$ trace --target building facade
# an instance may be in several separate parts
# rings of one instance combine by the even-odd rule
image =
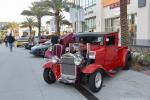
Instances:
[[[80,2],[80,6],[82,6],[83,7],[85,12],[84,15],[84,21],[82,22],[80,22],[80,27],[82,24],[82,29],[79,30],[82,31],[95,31],[99,32],[103,31],[107,32],[114,31],[119,31],[120,33],[120,13],[119,0],[76,0]],[[129,35],[131,38],[135,40],[133,41],[139,44],[144,42],[144,44],[149,44],[150,34],[150,0],[128,0],[128,24],[129,28],[128,33],[129,31]]]

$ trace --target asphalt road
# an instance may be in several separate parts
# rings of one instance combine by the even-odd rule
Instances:
[[[42,65],[45,63],[44,59],[42,58],[35,57],[29,54],[29,51],[22,48],[14,48],[14,51],[10,54],[9,49],[3,46],[0,46],[0,100],[87,100],[87,98],[81,93],[77,89],[70,85],[65,85],[58,82],[54,83],[56,84],[49,85],[44,82],[42,77],[43,73]],[[145,75],[141,73],[136,72],[129,70],[131,71],[121,71],[113,78],[106,77],[104,81],[104,85],[101,91],[97,93],[93,94],[96,98],[99,98],[99,100],[150,100],[150,76]]]

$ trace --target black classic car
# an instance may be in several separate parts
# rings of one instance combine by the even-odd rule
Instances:
[[[45,53],[46,50],[47,52],[47,49],[51,46],[52,46],[51,40],[48,41],[43,44],[40,44],[36,45],[31,48],[30,53],[36,56],[39,56],[44,57]]]

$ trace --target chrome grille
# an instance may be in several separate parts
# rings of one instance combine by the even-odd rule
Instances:
[[[64,75],[68,75],[75,76],[76,74],[76,68],[74,62],[74,57],[72,55],[66,54],[68,55],[63,55],[62,58],[61,71],[62,74]]]

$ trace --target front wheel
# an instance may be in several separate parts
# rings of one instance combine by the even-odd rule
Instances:
[[[44,69],[43,76],[44,79],[46,83],[51,84],[55,82],[56,80],[54,74],[51,70],[52,69]]]
[[[123,67],[123,70],[129,70],[131,68],[132,64],[132,59],[130,54],[129,53],[126,57],[125,64]]]
[[[97,71],[91,74],[89,78],[89,86],[90,90],[94,92],[98,92],[102,87],[103,81],[103,71],[101,70],[97,70]]]

